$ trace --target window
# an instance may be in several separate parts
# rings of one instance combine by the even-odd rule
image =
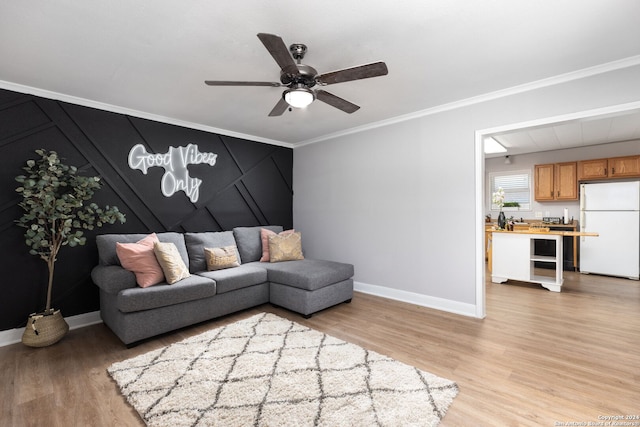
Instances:
[[[500,187],[504,190],[505,196],[505,204],[516,202],[520,205],[517,207],[504,206],[503,211],[531,210],[531,204],[530,171],[511,171],[508,172],[489,173],[490,183],[490,189],[489,200],[491,204],[491,210],[499,210],[498,205],[492,203],[492,195]]]

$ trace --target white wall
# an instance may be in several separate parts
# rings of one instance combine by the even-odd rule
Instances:
[[[484,210],[485,214],[491,214],[493,219],[497,219],[498,211],[490,210],[491,197],[490,192],[489,174],[494,172],[517,171],[529,171],[533,180],[534,168],[535,164],[544,164],[613,157],[631,155],[637,155],[640,151],[640,140],[629,141],[576,148],[541,152],[510,156],[511,164],[507,165],[503,162],[505,156],[485,159],[485,181]],[[567,201],[535,202],[532,189],[532,205],[530,210],[520,210],[516,212],[505,212],[507,217],[512,216],[516,218],[535,219],[535,212],[541,212],[543,216],[562,217],[564,208],[569,209],[569,216],[577,220],[579,216],[579,201]],[[533,189],[533,181],[531,183]]]
[[[476,172],[476,164],[483,165],[482,159],[476,159],[475,131],[632,102],[640,100],[640,65],[503,97],[386,126],[339,137],[294,149],[294,226],[303,233],[303,246],[308,257],[339,260],[355,264],[356,289],[468,315],[477,315],[476,309],[481,303],[476,295],[477,272],[483,259],[476,242],[483,217],[475,213],[484,205],[482,190],[476,193],[476,176],[483,177],[483,171]]]

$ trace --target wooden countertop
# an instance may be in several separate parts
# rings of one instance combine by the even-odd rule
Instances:
[[[574,220],[566,224],[550,224],[544,223],[538,219],[534,220],[524,219],[522,223],[514,223],[514,231],[501,230],[497,230],[497,222],[485,222],[485,239],[491,241],[492,233],[511,233],[518,234],[541,235],[541,239],[543,235],[557,235],[570,237],[573,243],[573,264],[574,270],[577,270],[579,265],[578,260],[578,236],[590,236],[597,237],[599,233],[585,233],[578,231],[578,221]],[[487,256],[491,272],[491,244],[488,244]],[[550,230],[542,232],[528,229],[531,227],[544,227]]]
[[[499,233],[522,234],[530,234],[551,235],[572,236],[570,237],[583,236],[589,236],[598,237],[600,233],[590,232],[568,231],[553,230],[545,231],[519,230],[508,231],[506,230],[497,230],[487,229],[486,232]]]
[[[522,223],[515,223],[516,227],[528,227],[532,225],[537,226],[542,226],[552,228],[569,228],[578,229],[578,221],[576,220],[572,221],[567,224],[560,223],[560,224],[543,223],[542,221],[538,220],[530,220],[524,219]],[[485,222],[485,226],[497,226],[497,221],[492,221],[490,222]]]

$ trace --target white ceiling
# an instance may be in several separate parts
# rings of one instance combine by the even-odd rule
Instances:
[[[486,157],[498,157],[502,156],[563,149],[625,141],[640,140],[640,111],[636,110],[631,111],[573,120],[552,124],[520,129],[512,131],[493,134],[492,137],[507,149],[507,153],[487,154]]]
[[[405,0],[401,2],[374,0],[325,0],[321,2],[281,0],[198,1],[152,0],[40,0],[20,1],[0,0],[0,87],[26,91],[81,103],[264,141],[292,146],[482,95],[616,61],[640,63],[640,1],[632,0]],[[331,85],[325,89],[362,107],[350,115],[317,101],[304,110],[295,110],[280,117],[267,117],[281,95],[283,88],[261,87],[208,87],[203,80],[226,80],[279,81],[279,68],[256,36],[260,31],[280,35],[286,44],[305,43],[309,49],[304,61],[322,73],[380,60],[387,62],[388,76]],[[504,137],[511,145],[530,137],[538,145],[547,143],[541,134],[555,135],[560,144],[567,144],[568,134],[585,135],[584,130],[559,128],[533,131],[524,136]]]

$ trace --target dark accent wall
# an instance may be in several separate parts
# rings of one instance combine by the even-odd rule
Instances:
[[[90,271],[98,261],[94,235],[104,233],[139,233],[169,231],[212,231],[229,230],[236,226],[278,224],[288,228],[292,227],[292,149],[171,125],[5,90],[0,90],[0,265],[2,276],[0,287],[0,331],[25,326],[28,314],[43,310],[46,297],[46,264],[40,259],[29,254],[23,238],[24,230],[13,223],[23,213],[17,203],[21,200],[15,190],[18,185],[14,178],[21,173],[26,160],[37,158],[36,149],[56,150],[66,163],[80,168],[83,174],[102,176],[103,187],[93,200],[100,205],[117,205],[126,215],[126,224],[109,225],[88,234],[87,246],[62,249],[56,267],[52,305],[68,316],[99,310],[98,288],[91,282]],[[127,161],[129,151],[135,144],[143,144],[150,153],[166,153],[169,146],[185,146],[190,143],[196,144],[201,152],[212,152],[218,155],[216,165],[189,165],[189,174],[202,180],[199,197],[195,204],[181,191],[168,198],[161,194],[160,181],[165,169],[158,167],[149,168],[147,175],[129,168]]]

